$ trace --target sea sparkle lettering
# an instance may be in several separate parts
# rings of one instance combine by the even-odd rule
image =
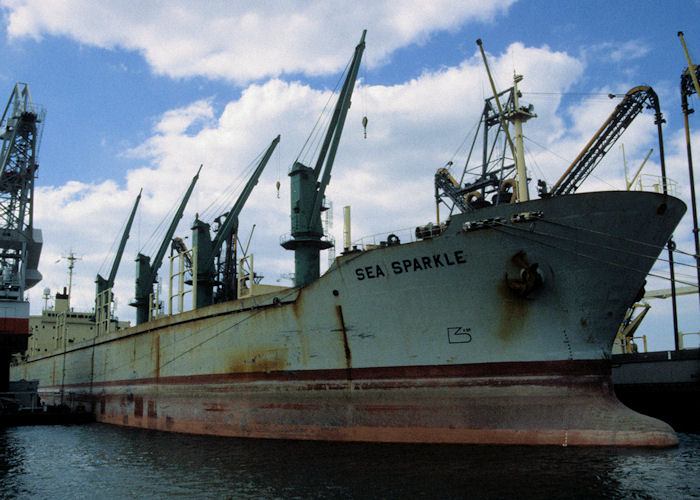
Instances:
[[[462,250],[458,250],[451,253],[445,253],[421,256],[392,261],[386,271],[382,266],[378,264],[356,268],[354,271],[357,279],[361,281],[367,279],[383,278],[389,273],[396,275],[448,267],[466,263],[466,259]]]

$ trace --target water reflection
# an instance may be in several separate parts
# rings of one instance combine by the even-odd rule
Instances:
[[[170,498],[174,496],[197,498],[394,498],[411,497],[473,498],[536,497],[561,498],[662,498],[699,496],[700,460],[700,436],[681,434],[681,447],[670,450],[630,450],[562,448],[358,444],[252,440],[180,435],[93,424],[84,426],[29,427],[0,430],[0,490],[11,496],[30,498],[86,498],[91,497]]]

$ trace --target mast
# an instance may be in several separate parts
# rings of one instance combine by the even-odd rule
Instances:
[[[498,109],[500,121],[516,165],[517,185],[517,198],[519,202],[530,200],[527,185],[527,173],[524,158],[524,152],[522,128],[522,123],[535,116],[529,109],[521,108],[519,104],[519,99],[520,95],[517,87],[517,83],[523,80],[523,75],[514,74],[513,99],[513,109],[511,113],[506,114],[501,105],[494,81],[489,68],[488,63],[481,39],[477,39],[476,43],[479,47],[492,90],[494,99]],[[513,122],[516,134],[516,145],[513,144],[508,128],[505,124],[505,119]]]
[[[476,41],[480,47],[491,86],[493,95],[485,99],[482,115],[469,151],[462,174],[459,181],[449,173],[449,167],[453,165],[452,160],[436,171],[435,178],[435,194],[438,222],[440,224],[439,207],[441,202],[450,207],[450,216],[456,207],[463,213],[493,204],[529,201],[526,165],[524,158],[524,138],[522,124],[532,118],[536,118],[533,105],[523,106],[518,99],[523,96],[516,85],[523,79],[522,75],[514,74],[514,86],[500,92],[497,92],[480,39]],[[480,174],[473,182],[465,183],[465,175],[475,173],[470,170],[470,164],[480,132],[482,136]],[[506,138],[502,156],[494,161],[493,157],[503,133]],[[514,144],[509,132],[509,123],[513,123],[516,136]],[[513,164],[507,157],[506,148],[512,153]],[[451,207],[445,200],[449,198],[452,203]]]
[[[520,107],[519,102],[520,93],[516,85],[523,79],[522,75],[514,74],[514,85],[513,90],[514,106],[514,110],[508,118],[514,125],[516,136],[515,160],[518,183],[517,182],[518,195],[517,197],[519,202],[529,201],[529,195],[527,181],[527,172],[524,155],[524,146],[522,124],[529,119],[536,116],[528,110]]]

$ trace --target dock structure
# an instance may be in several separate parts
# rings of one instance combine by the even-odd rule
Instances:
[[[63,425],[89,423],[94,421],[94,415],[87,411],[76,411],[66,406],[48,406],[42,403],[38,395],[38,381],[31,381],[22,380],[9,383],[9,391],[0,393],[0,428],[31,425]]]
[[[613,368],[612,375],[616,395],[622,403],[638,412],[660,419],[670,424],[678,432],[700,432],[700,349],[692,349],[652,352],[643,352],[612,355]]]

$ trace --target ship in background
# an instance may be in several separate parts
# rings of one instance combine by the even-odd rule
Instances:
[[[552,189],[541,186],[539,199],[530,200],[522,154],[522,123],[535,116],[532,108],[519,105],[518,76],[513,87],[485,100],[483,161],[471,180],[457,179],[446,169],[437,171],[436,202],[451,207],[447,218],[419,226],[408,241],[393,233],[376,245],[354,246],[347,238],[343,254],[320,276],[319,252],[334,245],[323,230],[324,199],[364,47],[364,33],[352,59],[315,163],[311,167],[295,160],[291,170],[291,233],[281,245],[295,253],[294,287],[270,287],[258,282],[249,254],[236,258],[238,217],[279,139],[272,140],[234,206],[216,224],[213,234],[208,222],[194,220],[191,250],[172,235],[198,176],[193,180],[154,260],[138,255],[136,286],[137,325],[126,329],[99,328],[95,337],[48,352],[32,354],[12,368],[13,379],[38,380],[41,397],[50,404],[59,400],[89,409],[100,422],[168,431],[241,437],[351,441],[559,445],[674,446],[678,440],[668,424],[634,412],[618,402],[612,390],[610,352],[620,322],[643,288],[648,273],[685,211],[685,204],[665,192],[615,192],[573,193],[602,157],[583,154]],[[167,314],[158,316],[153,284],[169,244],[172,256]],[[631,93],[619,108],[627,113],[653,102],[655,94],[646,87]],[[513,157],[493,168],[490,153],[496,137],[505,138]],[[110,311],[111,290],[98,282],[97,310]],[[604,149],[624,130],[614,119]],[[187,293],[193,309],[182,312],[182,299]]]
[[[96,336],[98,327],[95,311],[76,311],[71,305],[71,297],[70,290],[65,288],[55,293],[52,300],[50,289],[45,288],[43,297],[44,303],[41,314],[29,316],[29,326],[30,336],[26,350],[19,359],[33,358],[51,352],[64,349],[64,344],[67,346],[92,340]],[[113,315],[110,319],[110,331],[125,329],[130,327],[130,321],[121,321]]]

